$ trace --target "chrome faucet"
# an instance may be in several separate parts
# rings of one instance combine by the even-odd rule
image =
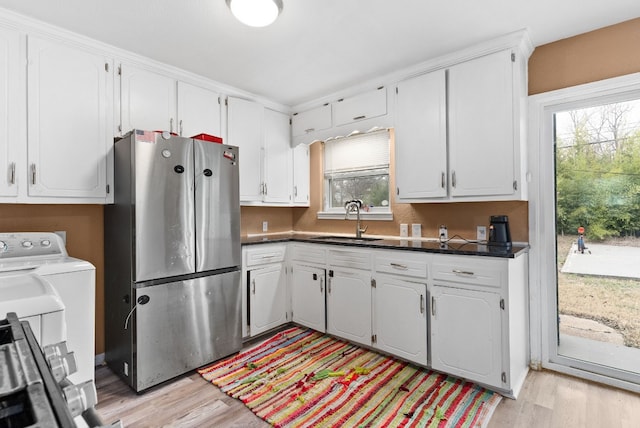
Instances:
[[[345,207],[346,212],[345,215],[345,220],[348,219],[349,214],[355,211],[357,219],[356,228],[356,238],[361,238],[363,233],[365,233],[368,227],[366,225],[364,229],[361,229],[360,216],[360,210],[363,204],[363,201],[359,199],[353,199],[346,202]]]

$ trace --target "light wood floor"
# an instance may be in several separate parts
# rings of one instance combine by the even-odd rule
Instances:
[[[138,395],[134,392],[106,367],[99,367],[96,372],[96,382],[99,400],[97,408],[105,423],[121,419],[127,428],[142,427],[175,427],[258,428],[271,426],[258,418],[239,401],[229,397],[195,373],[183,376]],[[640,428],[640,395],[612,388],[551,372],[530,372],[518,400],[502,399],[489,424],[489,428],[515,427],[576,428],[584,427],[603,428]]]

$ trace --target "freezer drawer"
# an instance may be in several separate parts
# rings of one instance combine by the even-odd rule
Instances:
[[[240,270],[226,273],[136,289],[136,322],[137,326],[133,358],[134,364],[132,386],[139,391],[236,352],[241,349],[241,313]]]

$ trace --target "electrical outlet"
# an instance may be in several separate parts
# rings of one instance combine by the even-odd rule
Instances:
[[[263,232],[267,232],[268,230],[268,223],[267,221],[263,221],[262,226],[262,230]]]
[[[422,236],[421,233],[421,224],[412,224],[412,237],[416,238],[420,238]]]
[[[444,241],[448,240],[448,231],[446,225],[441,225],[439,229],[439,237],[440,241]]]
[[[486,241],[486,226],[477,226],[477,240],[480,241]]]
[[[400,224],[400,236],[403,237],[408,237],[408,225],[406,224]]]

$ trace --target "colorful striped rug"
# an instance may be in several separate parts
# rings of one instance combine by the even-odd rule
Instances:
[[[231,397],[238,398],[259,417],[277,427],[473,427],[486,425],[500,399],[500,395],[473,384],[409,364],[311,330],[295,327],[279,333],[253,348],[199,370],[200,374]]]

